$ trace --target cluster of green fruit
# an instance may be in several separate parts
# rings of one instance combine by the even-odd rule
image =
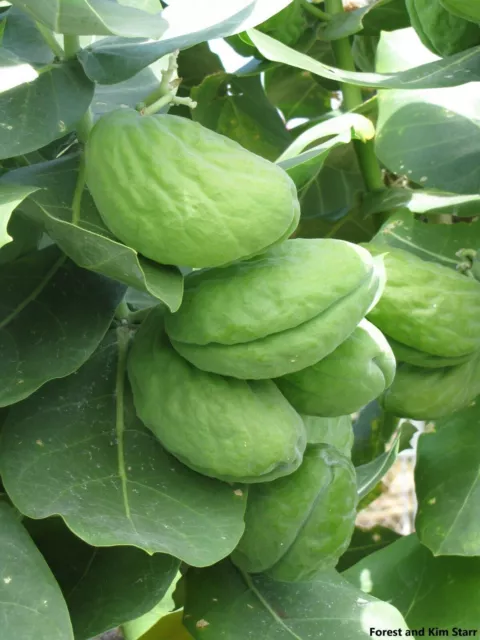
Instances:
[[[352,436],[350,415],[381,395],[387,409],[398,415],[422,418],[436,403],[424,390],[428,376],[439,376],[449,389],[456,375],[463,383],[478,359],[473,354],[480,345],[480,284],[448,269],[396,251],[386,255],[373,244],[367,248],[334,239],[288,239],[298,224],[299,208],[295,186],[283,170],[229,140],[189,120],[168,115],[145,116],[127,108],[105,116],[95,125],[86,149],[87,183],[105,224],[122,241],[157,263],[190,267],[181,308],[172,314],[159,307],[152,310],[136,334],[129,358],[129,375],[138,416],[169,452],[195,471],[224,481],[250,483],[245,533],[232,559],[246,572],[267,572],[279,580],[306,580],[319,570],[334,566],[348,545],[354,524],[357,499],[355,472],[350,459]],[[442,392],[439,401],[455,407],[460,403],[459,393]],[[395,378],[395,355],[382,330],[387,334],[402,364]],[[463,392],[462,401],[470,399],[470,389]],[[462,326],[456,327],[460,310]]]

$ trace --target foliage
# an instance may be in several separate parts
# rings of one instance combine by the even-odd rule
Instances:
[[[0,635],[7,640],[86,640],[119,626],[127,640],[367,639],[373,626],[384,636],[428,626],[454,632],[480,629],[480,454],[480,228],[479,215],[480,9],[472,0],[375,0],[362,7],[336,0],[171,0],[15,0],[0,3],[0,472]],[[416,430],[406,419],[430,421],[419,439],[415,478],[418,509],[415,534],[404,537],[386,528],[354,529],[356,514],[380,492],[380,483]],[[209,45],[220,38],[246,60],[235,71]]]

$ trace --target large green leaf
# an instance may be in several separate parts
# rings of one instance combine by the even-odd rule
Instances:
[[[357,415],[353,423],[354,437],[354,443],[352,451],[352,460],[355,466],[359,466],[367,464],[382,454],[385,450],[386,444],[391,438],[398,425],[398,421],[388,414],[384,412],[377,400],[374,400],[361,410]]]
[[[396,247],[413,253],[425,260],[437,262],[455,270],[462,261],[458,254],[461,249],[477,249],[480,245],[480,221],[464,222],[453,224],[432,224],[419,221],[408,211],[402,209],[388,219],[375,238],[375,244],[384,247]]]
[[[3,31],[3,36],[1,41],[2,47],[17,55],[23,60],[35,65],[46,65],[53,61],[54,55],[42,36],[31,17],[15,7],[11,7],[7,14]]]
[[[377,128],[376,150],[381,161],[392,171],[428,188],[460,194],[473,194],[479,192],[480,180],[480,84],[472,82],[461,87],[416,91],[384,91],[379,94],[379,118]],[[402,71],[407,74],[418,71],[417,64],[438,60],[426,66],[438,65],[454,58],[440,60],[423,45],[412,28],[383,34],[377,52],[377,71]]]
[[[150,552],[168,553],[196,566],[208,565],[221,559],[233,550],[242,534],[246,494],[241,490],[195,473],[167,454],[153,435],[140,422],[136,416],[125,374],[125,358],[129,329],[123,326],[116,331],[111,331],[95,354],[74,376],[51,383],[30,399],[12,409],[2,430],[0,465],[5,488],[19,510],[30,517],[41,519],[59,513],[75,534],[90,544],[97,546],[132,545]]]
[[[68,529],[61,518],[48,518],[43,520],[26,520],[25,525],[61,587],[69,609],[76,640],[84,640],[121,624],[148,611],[161,600],[176,575],[179,561],[165,554],[150,555],[133,547],[98,548],[85,544]]]
[[[192,118],[207,127],[236,141],[249,150],[270,160],[275,160],[288,145],[291,139],[279,114],[267,98],[259,76],[239,78],[229,74],[217,73],[208,77],[197,87],[193,89],[191,97],[199,103],[192,113]]]
[[[43,68],[38,72],[31,70],[22,81],[22,74],[26,67],[20,59],[14,66],[0,67],[0,110],[3,124],[0,128],[0,159],[24,154],[37,149],[61,137],[76,125],[90,105],[94,91],[94,85],[86,76],[80,64],[76,60],[52,65]],[[7,84],[12,73],[15,69],[15,87]]]
[[[52,246],[0,267],[0,281],[2,292],[2,305],[0,315],[0,406],[5,406],[26,398],[49,380],[66,376],[77,370],[90,356],[103,338],[113,318],[116,309],[124,294],[125,287],[96,274],[80,269],[66,258],[56,247]]]
[[[480,22],[480,4],[478,0],[441,0],[441,4],[452,13],[472,22]]]
[[[0,265],[6,264],[7,262],[11,262],[24,255],[33,251],[37,248],[43,232],[40,226],[31,221],[17,211],[11,218],[8,227],[8,234],[12,237],[12,241],[0,249]]]
[[[416,529],[421,542],[437,555],[480,556],[480,530],[478,525],[480,518],[480,405],[473,406],[437,422],[434,433],[422,434],[419,440],[417,464],[415,470],[415,485],[419,504],[416,521]]]
[[[143,10],[133,7],[131,2],[113,0],[12,0],[12,4],[26,12],[35,20],[40,22],[50,29],[58,33],[74,35],[106,35],[115,34],[130,37],[142,37],[159,38],[168,26],[167,22],[162,18],[161,5],[154,2],[144,3]],[[152,11],[155,5],[156,11]]]
[[[4,184],[6,185],[0,185],[0,248],[12,241],[12,237],[7,232],[7,228],[11,215],[20,203],[33,192],[37,190],[37,187],[33,187],[13,184],[11,185]]]
[[[166,54],[193,46],[202,42],[231,35],[260,24],[289,4],[293,0],[230,0],[226,2],[218,2],[200,3],[196,0],[174,0],[162,14],[169,26],[161,38],[153,42],[147,38],[110,38],[94,43],[80,52],[79,57],[89,77],[99,82],[116,82],[127,79]]]
[[[372,626],[382,630],[406,628],[402,617],[395,608],[360,592],[334,571],[325,572],[310,582],[297,583],[275,582],[261,575],[249,577],[239,572],[228,561],[202,571],[192,570],[187,573],[187,593],[184,622],[195,639],[216,640],[223,637],[229,640],[244,640],[248,638],[262,638],[266,640],[309,640],[313,638],[340,638],[344,640],[356,640],[370,637],[369,630]]]
[[[139,255],[132,249],[122,244],[112,236],[103,223],[88,190],[84,189],[81,201],[80,218],[78,224],[72,224],[72,201],[77,181],[80,160],[78,156],[66,156],[57,160],[37,164],[10,172],[2,177],[1,183],[31,185],[42,188],[23,203],[22,209],[36,221],[40,223],[60,247],[75,263],[84,268],[104,275],[136,288],[144,290],[163,302],[174,312],[179,308],[183,293],[183,279],[178,269],[157,264]]]
[[[29,640],[35,638],[53,640],[73,640],[73,633],[66,604],[59,587],[42,556],[20,522],[17,514],[6,504],[0,501],[0,552],[1,556],[0,605],[1,633],[4,639]]]
[[[401,537],[398,533],[388,528],[378,525],[368,529],[362,529],[356,526],[349,547],[339,561],[336,568],[338,572],[342,572],[349,568],[367,556],[391,544]]]
[[[405,616],[407,623],[411,629],[434,628],[450,630],[454,628],[478,630],[480,615],[480,558],[435,558],[429,550],[420,543],[416,535],[412,534],[379,551],[368,556],[343,574],[349,581],[369,594],[390,602]]]
[[[480,57],[480,46],[459,54],[397,73],[364,73],[348,71],[327,65],[293,49],[254,29],[249,29],[248,35],[263,56],[269,60],[285,64],[309,71],[322,77],[330,79],[366,87],[392,89],[428,89],[444,87],[454,87],[480,79],[479,61]]]

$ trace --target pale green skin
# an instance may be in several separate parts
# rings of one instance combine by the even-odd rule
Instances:
[[[276,377],[310,366],[330,353],[351,334],[377,297],[382,283],[382,263],[374,260],[365,249],[340,240],[326,239],[296,239],[287,241],[252,259],[223,268],[194,273],[186,278],[184,299],[180,310],[166,318],[166,329],[174,347],[184,357],[203,370],[244,379],[262,379]]]
[[[468,406],[480,393],[480,355],[477,355],[465,363],[450,367],[431,369],[402,364],[398,367],[396,376],[393,384],[383,397],[381,403],[388,412],[400,417],[421,420],[432,420],[441,418]]]
[[[199,473],[226,481],[251,483],[268,481],[293,472],[300,465],[306,444],[306,431],[302,419],[289,404],[271,381],[250,382],[228,379],[198,370],[178,355],[170,345],[163,330],[162,311],[155,310],[149,314],[136,336],[129,355],[128,372],[137,413],[142,422],[154,433],[165,448],[182,462]]]
[[[357,494],[355,470],[351,462],[331,446],[319,444],[308,446],[301,467],[292,475],[272,482],[250,488],[245,519],[246,526],[244,534],[232,556],[233,563],[248,573],[265,572],[276,580],[290,582],[309,580],[320,571],[335,567],[338,560],[347,548],[353,532],[356,515]]]
[[[414,365],[420,367],[431,369],[447,367],[452,366],[466,362],[476,355],[469,353],[469,354],[452,358],[437,356],[432,355],[407,346],[388,337],[388,341],[397,361]]]
[[[327,444],[333,446],[345,456],[349,458],[351,455],[354,439],[351,415],[347,415],[333,418],[328,418],[313,416],[302,415],[303,420],[307,431],[307,440],[308,444]]]
[[[450,56],[480,44],[480,28],[476,25],[451,13],[443,7],[440,0],[406,0],[407,9],[410,16],[412,25],[415,29],[422,43],[434,53],[442,57]]]
[[[221,265],[253,255],[288,237],[297,226],[300,210],[294,183],[280,167],[248,151],[237,143],[188,119],[170,115],[143,116],[133,109],[119,109],[102,117],[94,127],[86,145],[86,181],[98,210],[107,227],[123,242],[148,258],[159,263],[200,268]]]
[[[349,337],[329,355],[310,367],[275,380],[276,384],[295,409],[301,413],[326,417],[334,417],[354,413],[382,394],[393,382],[396,364],[394,355],[386,339],[381,332],[367,320],[363,320]]]
[[[385,253],[384,260],[387,277],[387,282],[380,301],[368,315],[368,319],[386,335],[407,346],[434,356],[454,358],[471,354],[480,348],[480,283],[440,264],[425,261],[420,258],[401,249],[367,246],[374,254]]]

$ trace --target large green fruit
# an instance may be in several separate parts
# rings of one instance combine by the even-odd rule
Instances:
[[[315,416],[310,416],[302,415],[306,429],[308,444],[327,444],[332,446],[339,450],[342,454],[349,458],[351,455],[354,439],[354,435],[351,416],[349,415],[331,418],[327,418]]]
[[[356,514],[357,492],[355,470],[351,462],[330,445],[312,445],[307,448],[302,465],[293,475],[250,488],[245,519],[245,532],[232,556],[233,561],[243,570],[249,573],[267,572],[272,578],[281,581],[306,581],[320,571],[334,567],[348,546],[353,531]]]
[[[225,378],[198,370],[178,355],[170,345],[163,330],[161,310],[152,311],[136,335],[129,357],[128,370],[137,414],[144,424],[155,434],[166,449],[186,465],[200,473],[226,481],[261,482],[274,479],[292,472],[299,466],[306,444],[306,433],[303,421],[271,381],[249,382]]]
[[[475,354],[470,353],[464,356],[450,357],[435,356],[413,348],[389,338],[388,341],[397,361],[414,365],[418,367],[431,368],[440,368],[453,366],[470,360]]]
[[[166,328],[173,345],[181,355],[201,369],[244,379],[260,379],[276,377],[310,366],[330,353],[350,335],[378,297],[383,283],[383,267],[381,262],[376,262],[364,248],[340,240],[326,239],[298,239],[287,241],[250,260],[220,268],[196,272],[187,277],[184,301],[179,311],[166,317]]]
[[[429,369],[406,364],[399,365],[394,382],[382,399],[382,404],[387,411],[400,417],[422,420],[431,420],[441,418],[466,407],[480,394],[480,356],[478,354],[465,363],[454,366],[434,369]]]
[[[123,242],[145,256],[159,263],[195,267],[207,267],[225,264],[257,253],[289,236],[298,223],[299,209],[295,186],[287,174],[276,165],[246,150],[235,142],[188,119],[170,115],[143,116],[133,109],[119,109],[101,118],[93,129],[86,147],[86,174],[88,187],[107,227]]]
[[[472,354],[480,349],[480,283],[475,280],[437,263],[425,261],[419,257],[401,249],[378,247],[374,245],[366,245],[369,250],[376,254],[387,252],[383,257],[387,276],[387,282],[380,301],[368,315],[368,319],[380,329],[386,336],[418,351],[444,358],[455,358]]]
[[[441,4],[449,11],[453,14],[476,23],[480,23],[480,0],[441,0]]]
[[[395,357],[386,339],[379,329],[364,319],[349,337],[329,355],[315,364],[302,370],[274,380],[282,392],[296,410],[303,414],[329,417],[341,416],[354,413],[379,396],[392,384],[395,373]]]
[[[413,26],[423,44],[434,53],[442,57],[449,56],[480,44],[480,30],[479,26],[451,13],[442,4],[439,0],[406,0],[407,9]]]

